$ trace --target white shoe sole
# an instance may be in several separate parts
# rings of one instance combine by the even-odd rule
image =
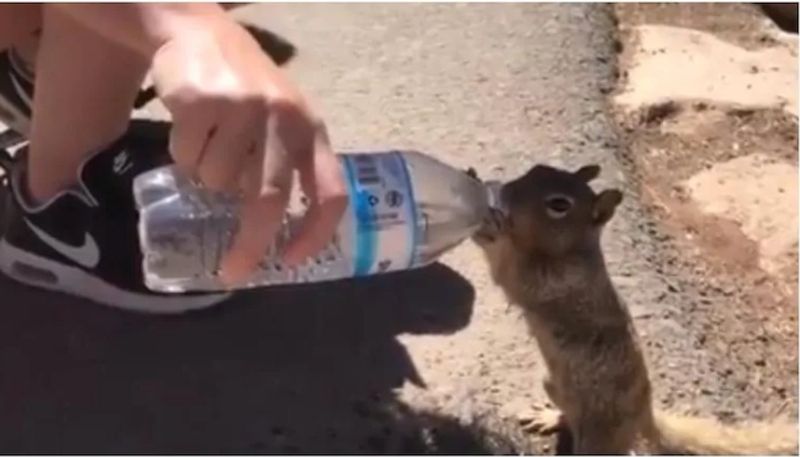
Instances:
[[[161,296],[131,292],[116,287],[78,268],[65,265],[24,251],[11,245],[5,240],[0,240],[0,270],[12,279],[27,285],[77,296],[108,306],[138,312],[160,314],[174,314],[211,307],[229,298],[231,293],[218,294]]]

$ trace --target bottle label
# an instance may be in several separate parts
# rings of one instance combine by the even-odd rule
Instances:
[[[399,152],[364,154],[343,154],[343,160],[349,188],[350,202],[354,219],[353,248],[354,276],[361,276],[406,269],[414,265],[417,229],[415,204],[411,182],[404,158]]]

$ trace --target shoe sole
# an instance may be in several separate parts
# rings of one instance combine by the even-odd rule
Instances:
[[[13,280],[27,285],[81,297],[106,306],[139,312],[157,314],[174,314],[211,307],[229,298],[232,294],[228,293],[191,296],[159,296],[126,291],[110,284],[94,276],[79,268],[72,267],[24,251],[10,244],[5,240],[0,240],[0,270]]]

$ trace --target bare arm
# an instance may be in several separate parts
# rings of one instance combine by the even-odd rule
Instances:
[[[216,3],[148,4],[51,4],[99,35],[140,53],[151,62],[151,73],[158,95],[171,115],[170,151],[178,168],[211,189],[236,193],[244,197],[239,231],[220,268],[220,276],[228,285],[236,285],[256,269],[279,229],[292,185],[294,170],[299,173],[301,188],[311,202],[300,231],[291,241],[283,254],[286,262],[296,264],[315,254],[330,241],[348,202],[341,167],[332,150],[324,124],[311,108],[300,91],[263,52],[256,41]]]
[[[58,8],[97,33],[136,51],[147,57],[152,56],[163,44],[179,35],[216,33],[221,27],[237,26],[227,15],[223,7],[216,3],[134,3],[100,4],[85,3],[77,4],[55,4],[50,7]]]

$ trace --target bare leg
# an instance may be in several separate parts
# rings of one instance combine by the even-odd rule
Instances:
[[[31,198],[37,202],[48,199],[75,182],[77,170],[84,157],[111,142],[123,133],[127,126],[133,101],[148,68],[147,60],[127,49],[97,35],[55,8],[44,6],[43,15],[44,26],[36,64],[36,88],[30,137],[28,186]]]
[[[76,182],[78,168],[85,157],[113,141],[124,132],[128,124],[133,103],[149,66],[149,61],[132,51],[100,36],[55,8],[45,5],[0,5],[0,48],[12,46],[27,63],[36,70],[36,91],[33,103],[28,160],[28,191],[32,201],[45,201]],[[244,4],[225,4],[226,11]]]
[[[42,22],[42,9],[41,5],[35,4],[0,4],[0,49],[4,49],[13,45],[19,52],[22,57],[32,60],[35,55],[36,48],[38,40],[37,33],[41,30]]]
[[[42,5],[34,3],[24,4],[0,4],[0,50],[13,46],[24,60],[32,66],[35,62],[39,44],[39,36],[42,29]],[[228,11],[250,4],[244,1],[239,3],[225,3],[221,6]]]

